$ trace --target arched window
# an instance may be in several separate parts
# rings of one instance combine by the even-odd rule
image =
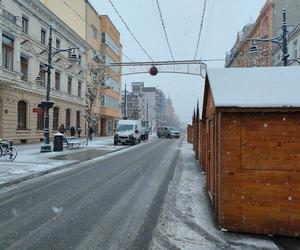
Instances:
[[[58,130],[59,118],[59,109],[58,107],[54,107],[53,110],[53,130]]]
[[[42,113],[37,113],[37,130],[43,130],[44,128],[44,114]],[[42,105],[40,104],[39,103],[38,108],[42,108]]]
[[[71,115],[70,109],[67,109],[66,112],[66,129],[70,129],[70,125]]]
[[[21,130],[26,129],[27,127],[27,103],[24,101],[19,101],[18,104],[18,119],[17,128]]]
[[[79,128],[80,126],[80,113],[81,115],[80,111],[77,111],[76,114],[76,128]]]

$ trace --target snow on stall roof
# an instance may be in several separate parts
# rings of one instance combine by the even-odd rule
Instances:
[[[258,68],[228,68],[208,69],[207,73],[214,101],[216,107],[296,107],[300,107],[300,67],[260,67]]]

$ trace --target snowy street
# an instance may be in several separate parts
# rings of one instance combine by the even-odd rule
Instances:
[[[0,191],[0,249],[64,249],[68,248],[85,249],[262,249],[279,249],[274,242],[272,237],[231,233],[220,231],[217,227],[204,186],[204,177],[197,167],[191,145],[183,140],[152,139],[134,147],[131,147],[84,162],[75,163],[64,169],[9,187],[3,187]]]

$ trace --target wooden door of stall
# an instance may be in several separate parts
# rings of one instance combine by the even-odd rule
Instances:
[[[211,119],[208,122],[208,127],[207,125],[208,130],[207,139],[207,185],[209,196],[213,205],[214,205],[215,197],[215,165],[214,167],[215,159],[215,130],[214,121],[215,120]]]

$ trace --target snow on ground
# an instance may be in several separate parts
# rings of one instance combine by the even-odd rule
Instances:
[[[181,155],[173,179],[170,183],[158,224],[155,229],[150,249],[154,250],[173,249],[185,249],[189,250],[206,249],[241,249],[245,250],[256,249],[278,249],[271,239],[267,237],[218,231],[214,218],[210,204],[206,194],[205,185],[205,177],[198,171],[191,145],[184,141],[180,149]]]
[[[88,146],[82,147],[78,149],[70,149],[59,152],[40,153],[41,143],[16,145],[18,150],[18,154],[15,160],[11,162],[6,161],[4,157],[0,158],[0,185],[6,183],[18,180],[25,177],[34,176],[39,173],[47,171],[52,171],[59,168],[77,161],[73,160],[54,160],[53,157],[69,154],[75,154],[80,152],[89,150],[93,149],[110,150],[115,150],[119,149],[125,146],[113,146],[113,137],[109,137],[102,137],[96,138],[89,142]]]
[[[36,176],[44,172],[51,172],[57,169],[63,168],[65,166],[73,163],[78,162],[78,157],[70,157],[70,159],[63,159],[58,157],[61,156],[77,154],[77,156],[80,154],[84,156],[85,154],[90,155],[92,151],[102,151],[113,152],[128,147],[128,145],[119,145],[115,146],[113,143],[113,136],[106,137],[97,137],[90,141],[85,146],[78,149],[66,149],[60,152],[56,152],[40,153],[41,143],[16,145],[18,150],[18,154],[15,160],[11,162],[6,161],[4,157],[0,158],[0,186],[9,183],[22,179],[27,178],[31,178]],[[153,134],[149,139],[149,140],[153,139]],[[83,161],[85,161],[85,157],[83,157]],[[51,144],[52,148],[53,146],[52,142]],[[97,157],[97,154],[94,155]],[[53,157],[57,157],[56,159]],[[82,152],[87,151],[84,153]]]

